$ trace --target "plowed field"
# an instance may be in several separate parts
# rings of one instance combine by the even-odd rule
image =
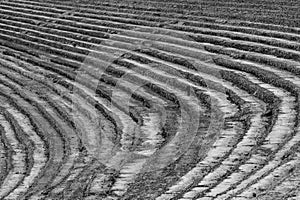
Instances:
[[[0,0],[0,199],[9,200],[206,200],[300,200],[300,0],[228,0],[175,0],[171,1],[153,0],[102,0],[97,1],[77,0],[69,1],[47,0]]]

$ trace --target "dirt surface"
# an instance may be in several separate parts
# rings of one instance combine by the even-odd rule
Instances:
[[[299,125],[300,65],[300,2],[295,0],[216,1],[210,0],[161,1],[119,0],[90,1],[84,0],[65,1],[51,0],[0,0],[0,199],[9,200],[120,200],[275,200],[279,199],[294,200],[300,199],[300,129]]]

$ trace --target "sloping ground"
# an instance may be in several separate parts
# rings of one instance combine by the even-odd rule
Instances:
[[[66,199],[105,200],[121,199],[177,200],[282,199],[295,200],[300,199],[300,136],[299,115],[300,73],[300,1],[282,1],[261,0],[249,1],[176,0],[167,2],[158,0],[147,1],[121,0],[90,1],[14,0],[1,2],[0,10],[0,199],[11,200]]]

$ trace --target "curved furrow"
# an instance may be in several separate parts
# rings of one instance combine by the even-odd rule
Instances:
[[[299,140],[299,83],[300,41],[296,6],[290,6],[293,0],[265,5],[270,0],[265,0],[254,6],[246,2],[205,1],[201,6],[196,1],[174,2],[165,2],[154,0],[144,2],[111,0],[99,2],[71,1],[61,2],[53,0],[41,1],[16,0],[3,2],[0,7],[0,66],[1,123],[0,130],[0,194],[2,199],[157,199],[161,200],[170,199],[296,199],[299,194],[298,166],[300,165],[298,152]]]
[[[164,146],[161,148],[168,152],[168,154],[172,154],[175,155],[179,153],[185,149],[189,143],[190,142],[185,142],[188,144],[180,144],[179,140],[177,139],[184,136],[184,133],[181,132],[184,130],[179,129],[175,136],[173,137],[171,141],[178,143],[176,146],[178,145],[178,150],[173,149],[170,145],[170,143],[168,143]],[[159,157],[157,158],[153,158],[153,157],[149,159],[158,159],[156,163],[160,162],[162,163],[158,166],[151,166],[153,167],[157,167],[162,168],[169,162],[165,157],[164,159]],[[125,173],[132,174],[132,171],[130,170],[139,170],[135,167],[137,166],[130,166],[132,165],[126,166],[126,165],[123,167],[128,169],[126,171],[124,168],[124,172],[120,171],[122,172],[120,173]],[[141,167],[143,167],[144,164],[144,162],[153,163],[151,162],[150,162],[145,159],[133,159],[135,160],[134,163],[139,162],[141,163]],[[120,187],[122,188],[122,184],[120,182],[121,182],[125,180],[120,180],[119,183],[117,179],[116,185],[117,184],[113,189],[120,189]],[[142,158],[146,156],[147,157],[154,153],[155,152],[153,152],[148,155],[149,154],[145,154],[139,150],[134,153],[139,154],[143,153],[142,156],[143,154]],[[142,169],[148,171],[150,170],[153,171],[153,169],[148,167],[151,167],[149,164],[145,164],[144,168],[147,167],[146,169]],[[184,118],[189,116],[182,116],[182,112],[180,116],[182,119],[180,120],[185,120]],[[129,175],[129,177],[127,177],[127,181],[130,181],[133,177]],[[157,156],[159,155],[157,152],[152,156]],[[193,138],[193,135],[191,135],[191,140],[190,138],[191,142]],[[191,133],[193,133],[193,129],[192,128]],[[149,81],[146,79],[142,79],[147,81]],[[153,81],[150,83],[153,84]],[[161,149],[157,150],[160,151],[161,151]],[[117,185],[119,185],[121,184],[121,186],[119,186]],[[157,87],[158,88],[162,86]],[[182,122],[181,122],[182,124],[184,123]],[[157,84],[159,83],[154,83]],[[165,154],[160,154],[163,155]]]
[[[240,69],[249,69],[248,72],[256,73],[250,68],[253,68],[257,67],[261,68],[261,70],[259,74],[255,74],[261,78],[266,80],[267,76],[272,77],[270,72],[264,72],[264,70],[268,70],[277,74],[278,77],[275,77],[273,80],[277,79],[275,80],[277,81],[273,81],[273,84],[278,85],[276,86],[284,88],[287,90],[291,92],[295,95],[296,95],[296,99],[298,96],[297,90],[299,83],[299,82],[298,78],[293,76],[293,74],[287,72],[283,72],[267,66],[263,66],[257,65],[253,63],[246,62],[240,61],[239,65],[240,67]],[[283,138],[286,136],[281,132],[283,131],[279,131],[280,135],[278,135],[275,137],[274,138],[282,143],[283,140],[279,138]],[[280,83],[280,77],[281,77],[287,80],[289,80],[285,82],[281,81]],[[230,180],[226,181],[231,183],[234,182],[233,180],[229,181]],[[235,64],[236,63],[231,62],[231,66]],[[272,147],[275,148],[276,148],[276,146]],[[291,119],[287,119],[285,120],[289,120]],[[269,74],[264,74],[267,73]],[[295,84],[294,86],[292,85]],[[233,176],[232,179],[234,178]]]
[[[171,184],[179,178],[181,174],[188,170],[192,168],[199,157],[202,157],[206,150],[206,145],[209,146],[211,142],[215,140],[215,136],[218,134],[218,130],[212,131],[209,133],[204,132],[207,130],[208,126],[207,122],[203,122],[199,131],[198,129],[198,134],[202,135],[195,138],[195,139],[187,150],[185,154],[180,157],[174,164],[169,165],[166,169],[162,169],[157,171],[152,171],[144,173],[139,174],[136,179],[135,182],[130,184],[129,188],[125,194],[120,199],[130,199],[141,198],[152,199],[161,193],[164,188]],[[202,141],[206,136],[211,138],[201,145]],[[174,171],[174,173],[169,173],[168,170],[175,170],[179,170],[178,172]],[[218,125],[218,121],[210,123],[214,125]],[[143,187],[145,185],[148,187]]]
[[[157,75],[153,76],[151,77],[155,78],[155,76],[157,77],[156,78],[160,76],[160,75],[155,74]],[[137,69],[144,68],[144,66],[143,68],[140,64],[141,67],[140,67]],[[149,73],[146,74],[149,76]],[[174,81],[171,83],[174,84]],[[181,84],[177,84],[175,85],[179,85]],[[134,64],[136,64],[135,62]],[[141,72],[140,71],[140,73],[141,73]]]
[[[23,131],[33,143],[33,149],[34,149],[32,153],[33,161],[33,165],[29,172],[26,174],[28,174],[24,179],[20,185],[14,189],[14,191],[9,194],[6,198],[7,199],[16,199],[27,191],[29,187],[33,184],[34,180],[38,175],[45,165],[47,158],[45,154],[45,146],[43,141],[34,131],[34,129],[29,121],[29,119],[24,115],[13,107],[8,104],[6,106],[5,104],[5,109],[11,116],[15,121],[14,123],[19,123],[20,127]]]
[[[15,91],[15,92],[9,89],[8,86],[15,88],[7,82],[4,81],[7,79],[2,76],[1,79],[1,86],[1,90],[7,92],[1,94],[10,100],[9,101],[13,103],[14,107],[15,106],[27,115],[31,120],[31,122],[35,124],[35,128],[37,128],[43,139],[47,138],[47,148],[51,147],[51,152],[47,151],[48,161],[46,164],[46,169],[44,169],[42,174],[39,174],[39,178],[38,180],[40,184],[40,187],[48,183],[59,168],[61,163],[64,158],[64,144],[60,137],[51,126],[48,121],[42,121],[43,117],[35,110],[36,108],[31,107],[28,101],[28,96],[26,100],[19,98],[24,97],[22,93]],[[21,104],[25,109],[20,109]],[[36,182],[33,184],[35,185],[38,183]],[[8,93],[11,96],[7,96]]]
[[[85,91],[88,91],[88,89],[85,89]]]
[[[218,184],[218,182],[232,170],[234,170],[236,164],[239,164],[240,159],[241,160],[240,156],[250,155],[249,154],[250,149],[251,151],[252,145],[244,142],[249,140],[255,143],[255,135],[258,136],[260,132],[256,132],[251,134],[251,131],[247,138],[246,136],[238,145],[237,148],[233,150],[232,154],[229,156],[227,160],[224,160],[220,166],[210,174],[205,177],[201,176],[199,177],[203,177],[202,181],[197,184],[199,185],[191,190],[191,191],[184,194],[182,199],[192,199],[204,193],[204,194],[211,190],[208,189],[213,185]],[[264,131],[263,127],[259,126],[254,128],[262,128]],[[202,171],[201,169],[198,173],[198,177],[201,170]],[[255,134],[258,133],[257,135]]]
[[[127,140],[125,139],[124,137],[125,141]],[[93,183],[95,181],[94,179]],[[101,175],[100,178],[102,177]],[[144,121],[144,120],[143,119],[143,121]],[[100,193],[101,193],[101,192],[100,191]]]
[[[1,172],[0,181],[1,186],[3,182],[12,168],[12,153],[14,152],[12,148],[10,143],[8,141],[5,135],[5,131],[3,127],[1,126],[0,125],[1,143],[1,155],[0,168]]]
[[[163,199],[168,198],[172,198],[174,195],[175,194],[171,195],[173,194],[169,194],[165,196],[160,197]],[[181,188],[182,186],[183,188],[186,183],[188,185],[186,181],[185,183],[183,182]],[[200,172],[204,170],[199,170],[199,172]],[[255,128],[260,128],[258,127],[257,127]],[[244,145],[246,145],[245,143]],[[224,169],[223,168],[223,170],[224,170]],[[175,187],[174,188],[175,190]]]
[[[72,152],[72,149],[71,149],[72,155],[64,162],[62,167],[60,168],[58,173],[56,175],[55,179],[53,179],[52,186],[59,183],[60,182],[68,175],[69,171],[73,165],[74,161],[76,158],[76,152]],[[75,139],[74,136],[70,135],[72,134],[72,131],[70,130],[66,130],[67,126],[64,126],[64,132],[68,133],[69,134],[67,138],[70,140],[71,148],[77,148],[76,146],[78,145],[74,140]],[[56,114],[49,112],[49,109],[47,109],[49,115],[49,113],[51,113],[53,117]],[[41,191],[45,194],[47,193],[47,189],[46,191]],[[72,141],[73,143],[75,142],[75,144],[72,145]],[[14,193],[9,194],[12,195],[14,195]],[[80,160],[80,159],[81,158],[77,159]],[[51,183],[46,183],[49,184]],[[40,103],[42,103],[41,101]],[[33,196],[32,198],[34,198]]]
[[[180,174],[176,175],[169,174],[165,169],[161,169],[157,171],[151,171],[144,173],[139,174],[136,179],[136,182],[131,184],[128,190],[122,198],[130,199],[135,198],[142,198],[140,197],[149,198],[153,198],[158,195],[161,191],[155,189],[161,188],[161,189],[165,187],[170,184],[177,179]],[[207,134],[204,132],[207,128],[207,123],[204,122],[200,129],[198,131],[199,134],[204,134],[203,136],[197,137],[194,140],[191,145],[187,150],[184,155],[183,155],[173,164],[166,168],[173,169],[180,169],[183,171],[177,173],[182,173],[187,170],[193,167],[198,156],[203,156],[202,153],[205,153],[206,149],[205,146],[210,145],[210,141],[206,141],[206,143],[201,146],[200,144],[202,143],[201,138],[206,136],[211,138],[211,140],[215,140],[215,135],[219,134],[217,129],[215,132],[211,132]],[[211,123],[216,125],[220,122],[216,121]],[[142,187],[141,183],[149,186],[147,187]],[[140,196],[140,192],[148,195]],[[201,147],[202,151],[199,149]]]
[[[12,181],[17,181],[15,185],[7,186],[9,187],[13,187],[14,189],[20,185],[24,179],[26,175],[28,175],[32,169],[34,163],[33,158],[33,142],[29,139],[20,126],[18,122],[14,118],[12,114],[7,111],[8,106],[7,108],[8,103],[5,99],[3,103],[2,101],[3,106],[1,108],[1,112],[5,118],[10,123],[11,127],[15,134],[16,139],[19,141],[19,145],[21,149],[22,147],[22,152],[20,152],[25,154],[24,160],[23,160],[25,163],[24,167],[25,172],[21,170],[23,169],[17,169],[21,171],[16,174],[21,174],[21,176],[19,180],[14,180]],[[6,198],[12,199],[14,198],[7,197]]]
[[[68,83],[69,82],[63,81],[58,81],[58,83],[65,87],[69,88],[73,88],[73,86]],[[61,74],[63,75],[69,78],[69,79],[73,80],[75,78],[71,78],[75,76],[71,73],[67,71],[66,72],[62,71],[60,72],[64,72]],[[81,91],[77,91],[79,95],[83,96],[85,98],[88,96],[82,91],[84,90],[79,90]],[[58,80],[60,80],[59,76],[54,76],[55,79],[58,78]],[[34,57],[31,58],[35,61],[35,60],[39,60],[41,59],[37,59]],[[53,75],[49,75],[51,79],[52,76]],[[52,70],[55,72],[56,72],[56,70]],[[102,108],[102,112],[104,111]],[[46,69],[48,69],[47,66]],[[91,88],[94,89],[96,88]],[[27,59],[26,61],[28,61]]]
[[[62,194],[67,193],[68,189],[72,183],[76,182],[80,178],[82,173],[88,166],[92,165],[92,161],[91,157],[88,156],[86,151],[82,150],[82,154],[81,159],[76,161],[72,170],[69,171],[69,176],[60,183],[55,185],[53,185],[50,187],[48,192],[46,192],[39,194],[35,195],[35,198],[46,199],[52,199],[56,197],[60,194]],[[71,191],[69,190],[69,192],[73,192]]]
[[[133,178],[132,173],[134,169],[135,173],[139,172],[138,171],[147,171],[151,170],[152,172],[152,169],[144,169],[142,170],[142,167],[146,168],[144,167],[148,166],[143,164],[147,161],[145,158],[149,158],[151,155],[155,155],[154,152],[157,151],[161,151],[154,146],[158,146],[161,141],[162,138],[158,138],[153,140],[153,136],[157,135],[158,130],[154,132],[154,131],[149,132],[146,128],[153,126],[153,125],[149,124],[148,126],[147,122],[145,125],[141,127],[142,134],[146,134],[150,136],[150,138],[143,142],[140,147],[136,150],[135,149],[134,153],[139,156],[132,162],[130,162],[130,164],[124,166],[124,167],[120,172],[120,177],[116,182],[113,188],[111,189],[119,191],[115,192],[119,195],[124,194],[126,186],[126,184],[130,183]],[[164,127],[167,132],[167,134],[171,134],[168,129],[165,128],[169,126],[167,121],[167,123]],[[140,167],[139,169],[136,163],[140,163]],[[172,139],[176,139],[177,135],[175,135]],[[168,116],[166,120],[171,120]],[[175,128],[175,132],[178,129],[174,127],[173,129]],[[173,123],[176,121],[171,121],[169,122]],[[159,166],[160,169],[164,166]],[[172,112],[169,114],[168,115],[172,114]],[[138,157],[141,157],[140,160]],[[155,117],[154,119],[151,120],[155,120]],[[156,119],[157,121],[157,116]],[[162,164],[165,165],[167,164]]]
[[[56,188],[54,190],[50,195],[54,195],[61,192],[66,188],[68,183],[72,182],[79,174],[84,168],[84,166],[81,166],[77,168],[76,167],[73,173],[72,171],[70,177],[64,181],[64,183]],[[89,106],[85,106],[84,97],[85,99],[86,95],[84,95],[78,99],[74,102],[78,102],[75,105],[78,110],[82,111],[82,108],[78,107],[78,105],[83,106],[86,110],[90,110],[89,112],[83,111],[83,113],[85,112],[87,116],[82,118],[82,117],[83,116],[79,117],[85,121],[85,125],[87,122],[88,121],[83,119],[86,119],[91,118],[91,119],[95,119],[95,116],[93,117],[90,116],[95,114],[92,113],[94,113],[93,108]],[[115,129],[108,124],[106,125],[101,125],[104,127],[103,130],[104,131],[108,131],[109,133]],[[96,125],[95,129],[96,128],[100,125],[87,123],[91,125],[87,130],[92,130],[91,127],[93,127]],[[80,89],[88,91],[87,89],[77,85]],[[107,155],[105,156],[104,154],[99,156],[103,158],[107,157]],[[86,141],[85,136],[86,135],[82,135],[83,140]],[[110,141],[106,139],[106,143],[104,139],[104,144],[107,145],[107,141],[108,142]],[[102,105],[103,104],[107,104],[108,103],[103,103],[103,100],[101,100]],[[92,95],[92,91],[90,90],[91,92],[87,94]],[[87,142],[83,142],[86,144],[88,144],[88,140]],[[75,119],[76,123],[80,123],[76,120]],[[101,148],[106,151],[104,147]],[[96,121],[94,120],[94,122],[97,122],[97,119]],[[82,133],[85,134],[85,132]],[[100,148],[99,152],[101,150]],[[109,151],[111,150],[109,149],[108,149]],[[118,124],[121,125],[123,124]]]
[[[18,138],[15,133],[12,126],[7,118],[3,115],[2,111],[1,112],[0,118],[1,124],[1,126],[5,132],[5,133],[7,140],[10,144],[14,153],[13,153],[11,162],[12,166],[12,168],[7,175],[2,183],[1,188],[0,197],[3,198],[5,197],[20,184],[20,182],[24,177],[26,173],[26,157],[27,157],[23,144],[18,141]],[[0,109],[3,110],[3,107]]]
[[[148,155],[144,153],[146,152],[141,151],[141,153],[139,149],[137,152],[136,150],[136,154],[141,154],[145,156],[146,156]],[[115,187],[113,188],[116,189],[119,187],[117,185],[121,185],[117,183],[121,182],[123,182],[119,179],[121,181],[118,182],[118,179]],[[124,86],[124,82],[122,79],[122,83],[120,85]],[[128,83],[127,84],[128,86]],[[167,115],[168,117],[168,114]]]
[[[70,168],[72,164],[71,161],[72,159],[68,161],[66,165],[65,163],[65,169],[61,169],[60,173],[63,175],[58,174],[57,178],[56,179],[58,179],[58,180],[55,181],[55,180],[54,181],[54,184],[51,185],[55,185],[55,183],[56,182],[60,181],[59,180],[59,179],[59,177],[64,175],[65,176],[64,174],[66,174]],[[71,155],[75,157],[77,155],[73,154],[75,155]],[[70,131],[66,131],[69,132],[70,135]],[[91,111],[90,114],[92,114]],[[87,119],[86,122],[88,121]],[[62,179],[61,177],[60,179]]]
[[[265,151],[271,150],[269,151],[273,151],[276,149],[276,145],[281,142],[282,142],[283,138],[289,136],[287,135],[291,134],[291,128],[290,130],[286,129],[288,128],[282,129],[282,124],[288,124],[292,125],[290,121],[288,120],[293,120],[293,118],[291,119],[286,117],[289,115],[293,108],[290,104],[293,99],[285,98],[287,99],[282,99],[282,104],[286,104],[287,107],[281,107],[278,112],[282,112],[282,114],[278,116],[278,123],[274,123],[273,130],[277,130],[268,134],[267,138],[264,141],[266,145],[264,145],[260,148]],[[230,176],[230,178],[224,180],[224,182],[215,187],[208,192],[207,196],[215,197],[217,194],[221,193],[229,188],[237,181],[242,180],[246,175],[248,173],[243,171],[238,174],[239,173],[235,173]],[[254,156],[250,158],[249,163],[251,163],[250,168],[248,163],[244,166],[241,166],[238,168],[243,169],[247,169],[249,172],[252,167],[255,171],[259,166],[260,165],[264,165],[259,161],[253,165],[254,164],[250,161],[260,156],[260,160],[267,160],[267,156],[263,156],[259,153],[255,154],[252,155]],[[285,97],[288,95],[286,93],[278,94],[278,91],[276,94],[281,98]],[[256,177],[257,179],[261,176],[257,175]],[[282,131],[285,131],[282,133],[286,133],[281,135]],[[281,136],[279,138],[275,137],[277,136]],[[289,105],[292,108],[288,108]],[[274,166],[271,167],[275,168]]]
[[[240,124],[234,122],[228,121],[228,125],[232,126],[232,128],[221,130],[217,140],[212,144],[212,148],[215,148],[215,152],[219,151],[218,155],[217,155],[211,150],[207,152],[207,157],[211,158],[209,159],[204,159],[204,161],[207,160],[211,160],[212,163],[216,163],[224,157],[226,157],[227,151],[231,151],[230,150],[232,144],[230,144],[225,147],[221,145],[220,144],[227,141],[227,142],[231,140],[233,144],[234,144],[237,139],[237,135],[234,135],[236,134],[231,132],[236,131],[237,131],[238,127]],[[205,167],[202,168],[198,162],[197,165],[181,178],[180,181],[171,187],[169,189],[166,194],[162,195],[155,199],[171,199],[176,196],[178,192],[183,190],[187,187],[194,183],[195,179],[199,178],[199,174],[196,173],[202,171],[204,171]],[[233,113],[236,111],[228,104],[229,103],[223,100],[218,100],[223,102],[222,103],[221,110],[225,113]],[[212,168],[212,165],[206,165],[206,171],[208,166]],[[229,117],[230,115],[229,116],[225,114],[224,118],[225,117]],[[213,123],[214,127],[216,127],[215,123],[214,125]],[[216,120],[219,121],[218,117]],[[221,97],[220,95],[219,98]]]
[[[79,137],[81,141],[79,152],[80,156],[75,161],[73,166],[68,172],[68,176],[61,181],[58,177],[52,182],[47,193],[44,192],[36,195],[40,198],[42,197],[55,195],[61,192],[67,188],[68,183],[73,181],[80,176],[80,174],[92,161],[95,156],[95,152],[92,151],[90,141],[87,141],[86,136],[87,138],[86,132],[89,131],[92,133],[99,129],[99,125],[95,119],[95,113],[101,122],[107,124],[102,126],[101,131],[108,131],[112,133],[114,132],[113,126],[108,123],[104,116],[97,112],[93,106],[87,104],[82,97],[77,97],[73,96],[74,101],[72,105],[69,105],[70,113],[72,109],[79,109],[73,116],[69,113],[68,117],[73,120],[71,121],[77,125],[75,125],[77,132],[80,134]],[[83,129],[86,127],[80,127],[78,119],[85,120],[85,125],[91,125],[87,129]],[[92,142],[94,143],[100,142],[98,138],[94,139],[98,139]],[[111,148],[108,149],[110,152]],[[106,142],[110,142],[109,140]],[[101,135],[98,136],[102,137]]]
[[[248,130],[243,139],[239,144],[238,144],[236,152],[239,149],[243,150],[243,146],[245,147],[251,144],[252,143],[248,144],[247,142],[252,141],[255,136],[255,135],[259,135],[259,131],[263,131],[264,129],[263,130],[264,123],[261,118],[261,114],[263,113],[265,108],[264,108],[263,104],[261,105],[260,101],[257,100],[249,95],[243,94],[242,98],[248,103],[245,103],[240,105],[241,107],[245,109],[249,108],[252,111],[250,123]],[[162,195],[159,199],[168,199],[175,196],[179,191],[182,191],[192,185],[199,174],[203,173],[204,170],[200,170],[205,166],[203,166],[199,163],[196,168],[195,168],[189,172],[184,176],[181,179],[178,183],[170,188],[167,192],[167,194]],[[237,161],[236,156],[234,160],[233,158],[233,163]],[[226,159],[230,161],[230,158]],[[213,166],[209,165],[207,165],[211,167]]]
[[[296,149],[299,142],[299,135],[295,135],[280,151],[274,155],[274,160],[268,163],[268,166],[258,171],[255,175],[261,178],[257,179],[255,176],[249,178],[249,180],[244,181],[234,190],[228,193],[231,194],[237,192],[244,192],[239,196],[251,196],[256,195],[262,193],[262,194],[270,188],[274,187],[273,183],[275,184],[281,181],[279,180],[284,177],[289,175],[290,171],[298,165],[298,161],[293,158],[293,150]],[[251,187],[246,189],[244,184],[251,185]],[[279,167],[275,170],[274,169],[275,167]],[[228,194],[227,196],[223,195],[228,198]]]
[[[112,160],[116,159],[117,158],[112,158]],[[113,162],[112,164],[114,164]],[[125,155],[126,155],[126,154],[125,153]],[[124,159],[124,158],[123,157],[123,159]],[[114,160],[114,162],[115,162],[115,161]]]
[[[72,102],[70,95],[68,94],[66,89],[62,86],[58,84],[55,83],[60,80],[56,79],[56,77],[52,77],[53,74],[50,73],[45,71],[43,72],[40,68],[38,72],[35,67],[28,63],[20,60],[17,63],[14,57],[5,55],[0,55],[0,62],[2,66],[25,77],[29,80],[24,87],[26,89],[31,90],[38,89],[33,87],[37,81],[38,84],[44,85],[38,87],[45,89],[48,93],[49,89],[52,93],[53,91],[53,96],[57,96],[61,97],[61,100],[65,106]],[[56,100],[59,100],[60,98],[56,98]]]
[[[273,140],[269,146],[266,144],[264,145],[264,146],[275,149],[278,148],[278,143],[280,143],[285,139],[284,136],[285,135],[279,134],[282,135],[280,138],[278,134],[282,132],[278,132],[276,133],[275,131],[274,136],[270,135],[267,137],[265,143],[267,143],[269,140]],[[230,180],[226,181],[224,181],[224,184],[229,183],[233,183],[236,178],[234,177],[240,177],[239,175],[237,176],[232,176]],[[291,123],[289,118],[286,117],[281,120],[281,121],[288,120],[287,124],[288,123]],[[291,132],[286,132],[286,133],[287,138],[291,136],[288,135],[291,135]],[[215,190],[217,191],[221,191],[216,188]],[[274,139],[272,139],[270,138],[273,137]],[[289,104],[287,101],[287,105]],[[281,129],[277,129],[277,131],[279,130]],[[288,112],[289,114],[291,113],[289,112]],[[281,140],[279,139],[282,138]],[[277,143],[277,148],[276,146]],[[285,96],[284,94],[283,96]],[[276,139],[275,141],[275,137]],[[276,127],[276,124],[275,125]],[[280,128],[280,125],[279,126]]]

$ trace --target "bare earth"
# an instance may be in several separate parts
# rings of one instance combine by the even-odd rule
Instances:
[[[0,199],[7,200],[217,200],[300,200],[300,0],[182,0],[163,1],[159,0],[75,0],[69,1],[47,0],[0,0]]]

